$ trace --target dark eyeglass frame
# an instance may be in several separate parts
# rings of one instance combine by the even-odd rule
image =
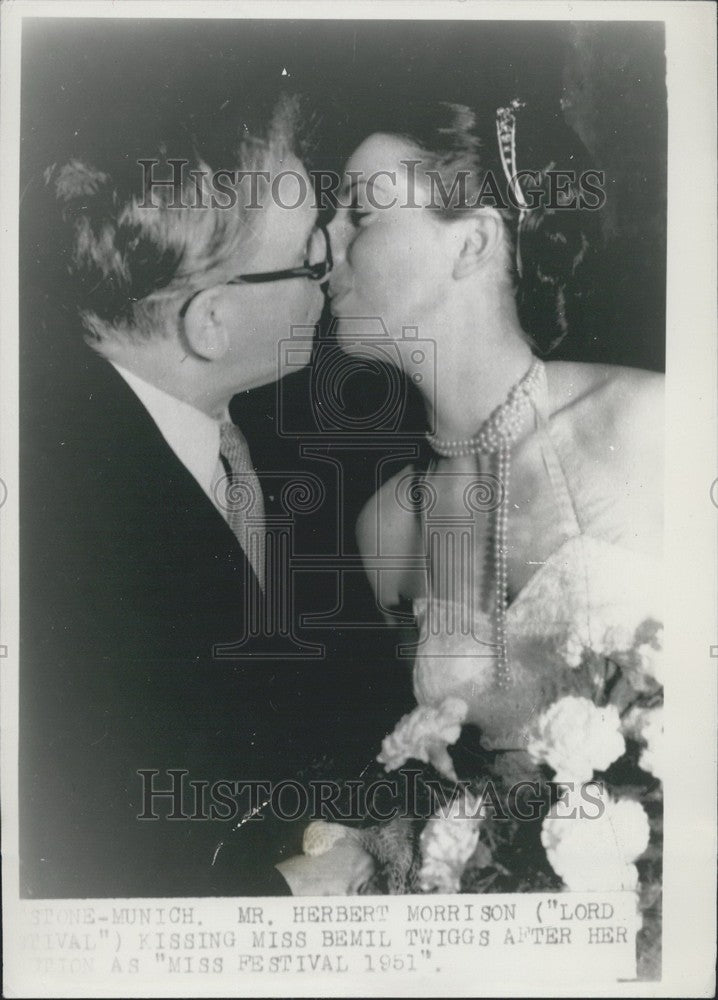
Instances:
[[[296,278],[306,278],[313,281],[321,281],[329,274],[333,266],[330,237],[327,228],[322,224],[317,224],[316,229],[323,234],[325,242],[325,251],[324,260],[314,264],[310,264],[307,258],[301,266],[275,271],[250,273],[238,276],[222,283],[226,285],[257,284]],[[179,313],[180,318],[184,318],[193,299],[206,289],[198,289],[183,304]]]

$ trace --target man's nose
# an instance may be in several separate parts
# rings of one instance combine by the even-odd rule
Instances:
[[[344,261],[347,248],[351,239],[352,227],[349,216],[349,212],[345,209],[338,209],[335,215],[327,227],[331,242],[332,253],[335,265]]]

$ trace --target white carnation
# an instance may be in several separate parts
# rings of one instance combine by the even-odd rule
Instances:
[[[641,740],[641,731],[645,721],[644,717],[648,709],[639,706],[635,706],[623,715],[621,722],[622,731],[625,736],[637,740]]]
[[[663,708],[659,707],[654,709],[638,708],[634,709],[629,713],[624,722],[624,732],[636,739],[645,743],[645,748],[640,756],[639,763],[640,767],[663,782],[667,764],[665,750],[664,737]]]
[[[574,622],[558,648],[558,652],[566,665],[574,669],[581,666],[586,653],[590,652],[602,656],[610,656],[618,660],[634,646],[634,630],[628,626],[617,624],[604,624],[596,614],[591,622]]]
[[[448,809],[429,819],[420,836],[420,844],[422,864],[419,873],[419,883],[421,891],[449,894],[459,892],[461,877],[467,862],[476,849],[479,837],[481,800],[467,794],[453,800]]]
[[[615,706],[598,707],[586,697],[567,696],[552,704],[539,718],[535,735],[526,747],[535,763],[546,763],[555,770],[555,781],[584,782],[592,778],[594,770],[602,771],[606,769],[625,752],[625,741],[620,731],[620,718]]]
[[[627,678],[635,690],[642,692],[651,691],[664,684],[663,627],[656,619],[645,619],[636,630],[630,647],[616,658],[621,665]]]
[[[564,661],[567,666],[573,669],[578,668],[581,664],[588,644],[581,635],[572,630],[565,638],[558,649],[558,653]]]
[[[455,781],[457,777],[447,747],[458,740],[468,709],[465,702],[460,698],[448,697],[438,707],[420,706],[400,720],[393,732],[383,739],[381,752],[377,757],[378,762],[384,764],[386,771],[396,770],[411,758],[430,763],[443,775]]]
[[[632,890],[637,887],[638,873],[634,863],[644,852],[648,845],[650,830],[647,816],[640,803],[630,800],[615,800],[604,794],[603,798],[604,810],[597,819],[591,812],[583,815],[580,809],[567,817],[563,805],[553,807],[543,824],[541,838],[550,864],[570,891],[599,891]]]
[[[656,685],[662,686],[664,681],[663,656],[662,650],[649,643],[642,643],[631,650],[625,665],[625,671],[632,686],[638,691],[648,691],[655,689]]]
[[[629,627],[625,625],[610,624],[604,628],[601,641],[597,645],[596,651],[605,656],[609,656],[616,659],[620,660],[622,654],[631,649],[634,643],[634,631]]]

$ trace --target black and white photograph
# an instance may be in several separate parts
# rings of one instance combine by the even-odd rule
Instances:
[[[2,542],[3,834],[6,996],[274,996],[619,995],[713,995],[715,955],[716,384],[715,275],[715,13],[707,3],[535,4],[106,4],[26,4],[3,9],[3,255],[3,388],[0,538]]]

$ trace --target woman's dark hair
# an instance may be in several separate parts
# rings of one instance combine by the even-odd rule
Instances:
[[[432,184],[440,194],[456,192],[449,202],[440,198],[435,210],[450,219],[464,211],[478,205],[495,207],[501,212],[511,233],[517,305],[522,325],[538,353],[545,355],[556,349],[569,332],[581,326],[581,315],[592,293],[591,262],[600,242],[599,211],[603,193],[592,178],[593,192],[583,189],[583,174],[589,167],[588,154],[575,133],[564,122],[560,111],[548,118],[532,112],[531,106],[519,105],[514,109],[516,154],[512,172],[520,172],[520,191],[530,208],[520,212],[520,196],[511,191],[499,150],[496,126],[496,108],[481,114],[464,105],[444,102],[420,104],[403,104],[399,118],[377,130],[401,134],[422,153],[422,166],[433,174]]]

